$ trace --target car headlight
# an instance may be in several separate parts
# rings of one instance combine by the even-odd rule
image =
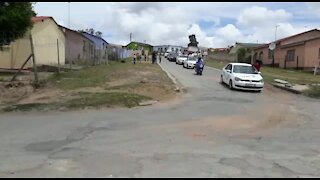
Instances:
[[[262,79],[259,81],[262,83],[264,83],[264,80]]]
[[[237,77],[235,77],[235,81],[241,81],[241,79]]]

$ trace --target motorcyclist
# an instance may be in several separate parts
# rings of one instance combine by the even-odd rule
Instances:
[[[196,68],[195,69],[198,74],[199,68],[201,68],[203,72],[204,65],[203,58],[202,60],[201,56],[199,56],[197,61],[196,64]]]

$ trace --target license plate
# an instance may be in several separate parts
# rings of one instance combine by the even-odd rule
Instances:
[[[245,86],[251,87],[255,87],[257,85],[253,84],[245,84]]]

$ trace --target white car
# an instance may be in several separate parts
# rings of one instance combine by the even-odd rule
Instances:
[[[197,61],[197,57],[195,56],[189,56],[187,60],[185,61],[184,62],[183,67],[189,69],[190,68],[194,68]]]
[[[222,70],[221,77],[221,83],[225,83],[228,84],[230,89],[255,90],[260,92],[263,88],[264,86],[264,82],[262,77],[258,71],[250,64],[242,63],[229,63],[229,64],[225,66]]]
[[[176,64],[182,65],[183,63],[184,65],[184,60],[185,62],[188,58],[188,56],[186,55],[182,55],[178,56],[176,60]]]
[[[169,54],[169,52],[165,52],[164,55],[165,58],[167,58]]]

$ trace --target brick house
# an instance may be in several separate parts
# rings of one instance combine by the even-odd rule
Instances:
[[[320,32],[317,28],[312,30],[308,31],[298,34],[281,39],[274,42],[276,44],[275,55],[275,61],[274,59],[275,66],[278,66],[282,68],[292,68],[308,70],[312,70],[315,66],[319,66],[320,58]],[[254,49],[252,61],[253,62],[258,59],[262,61],[264,65],[272,65],[273,57],[272,51],[269,50],[269,44],[265,44],[267,45],[260,46]]]

